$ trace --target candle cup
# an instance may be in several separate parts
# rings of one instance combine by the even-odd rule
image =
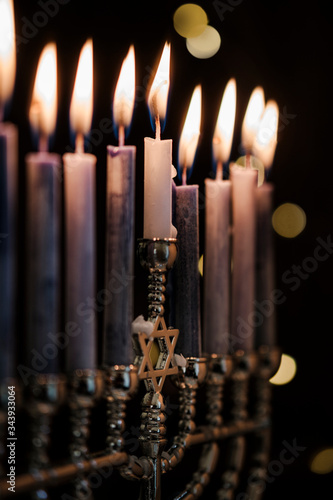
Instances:
[[[27,406],[31,421],[31,440],[32,446],[30,458],[29,469],[30,473],[34,474],[38,474],[41,469],[47,469],[50,465],[48,451],[50,444],[50,432],[53,417],[65,400],[66,388],[66,380],[64,376],[51,374],[41,374],[32,377],[28,387]],[[32,497],[37,499],[41,498],[48,499],[50,495],[43,489],[38,489]]]
[[[76,370],[68,375],[68,388],[72,441],[70,447],[71,458],[74,463],[80,462],[88,457],[88,451],[87,441],[89,437],[89,429],[91,409],[96,401],[102,394],[103,381],[101,372],[93,370]],[[74,491],[78,498],[82,495],[86,498],[91,498],[91,489],[87,480],[84,474],[79,474],[74,482]]]

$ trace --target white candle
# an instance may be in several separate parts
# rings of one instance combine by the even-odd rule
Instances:
[[[2,122],[6,102],[11,96],[14,86],[16,63],[16,53],[13,6],[11,1],[0,1],[0,281],[0,370],[0,379],[14,376],[14,330],[15,326],[14,319],[15,315],[16,243],[17,181],[18,131],[16,125]]]
[[[165,44],[157,72],[150,91],[148,101],[151,114],[155,120],[156,128],[156,134],[155,139],[149,138],[144,138],[144,238],[150,239],[155,238],[169,238],[175,236],[175,231],[172,225],[172,140],[161,140],[161,127],[160,120],[164,119],[166,112],[169,84],[170,58],[170,46]]]
[[[113,105],[113,112],[114,122],[118,127],[119,147],[107,146],[107,168],[106,251],[105,289],[110,292],[110,299],[104,309],[104,336],[103,361],[105,365],[128,365],[133,362],[132,333],[133,309],[133,287],[134,261],[134,203],[135,181],[135,165],[136,147],[124,145],[125,129],[130,126],[133,111],[135,94],[135,67],[134,48],[131,47],[128,54],[123,63],[115,93]],[[121,274],[129,277],[128,283],[115,287],[114,282]]]
[[[36,371],[46,373],[57,373],[60,368],[59,363],[58,349],[52,340],[52,335],[56,335],[60,326],[60,247],[61,193],[58,175],[61,164],[59,155],[47,152],[48,146],[48,138],[55,128],[57,101],[57,69],[55,44],[48,44],[42,52],[36,76],[29,116],[32,127],[39,136],[40,142],[40,152],[26,155],[26,261],[25,265],[26,273],[26,343],[27,355],[26,364]]]
[[[67,153],[63,156],[65,193],[65,323],[74,323],[79,335],[71,337],[66,350],[65,364],[67,371],[96,368],[96,317],[91,312],[88,301],[94,299],[96,295],[96,242],[95,219],[95,178],[96,156],[84,153],[84,135],[90,131],[92,116],[93,86],[93,74],[92,43],[89,39],[81,51],[70,110],[71,127],[76,134],[76,153]]]
[[[229,167],[232,186],[232,218],[233,224],[232,257],[231,334],[229,351],[233,352],[238,349],[249,351],[253,348],[254,340],[254,322],[253,313],[255,293],[255,251],[256,229],[256,201],[255,197],[257,178],[257,172],[251,169],[239,167],[235,163]]]
[[[204,352],[208,354],[228,354],[230,327],[230,215],[231,181],[222,179],[223,164],[229,160],[232,143],[236,108],[236,81],[232,78],[226,86],[223,96],[213,138],[213,149],[214,159],[217,163],[216,180],[205,179],[205,237],[204,270]]]

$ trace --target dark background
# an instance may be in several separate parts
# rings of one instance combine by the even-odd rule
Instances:
[[[263,86],[266,99],[276,99],[283,117],[280,121],[277,149],[270,179],[275,185],[275,206],[287,201],[299,204],[307,215],[307,226],[297,238],[287,239],[275,235],[277,288],[283,291],[287,299],[277,310],[278,343],[282,351],[295,357],[298,367],[296,378],[288,385],[274,388],[272,459],[277,461],[286,441],[306,448],[292,464],[286,466],[267,487],[265,499],[319,497],[332,485],[332,473],[322,476],[311,473],[309,467],[313,455],[323,447],[333,446],[332,423],[333,411],[331,402],[333,333],[331,324],[333,260],[330,256],[293,291],[282,279],[283,273],[312,256],[319,236],[325,240],[332,234],[333,208],[332,200],[333,172],[330,155],[331,121],[328,106],[331,101],[328,74],[331,58],[330,31],[328,8],[323,2],[279,1],[247,0],[225,3],[230,9],[221,14],[215,2],[198,2],[207,12],[210,24],[220,32],[222,43],[219,51],[212,59],[200,60],[190,55],[183,39],[173,29],[172,14],[182,2],[106,2],[99,0],[84,2],[72,0],[60,6],[57,14],[49,17],[45,26],[36,27],[42,2],[15,1],[16,28],[18,37],[17,78],[13,101],[6,117],[20,127],[21,206],[24,207],[24,155],[36,147],[31,136],[28,121],[28,108],[37,65],[42,48],[49,41],[57,42],[59,73],[59,101],[58,124],[51,150],[61,154],[72,145],[68,120],[70,101],[79,53],[87,38],[93,36],[95,100],[92,129],[99,129],[102,118],[111,118],[111,101],[121,65],[131,43],[135,45],[137,98],[131,130],[125,143],[137,145],[136,235],[142,237],[143,194],[143,137],[153,135],[145,99],[148,77],[159,58],[166,40],[170,41],[172,58],[170,95],[167,119],[163,137],[173,139],[173,161],[176,166],[178,142],[191,95],[196,84],[201,83],[203,92],[202,132],[190,183],[198,183],[202,194],[204,179],[212,174],[211,140],[224,88],[230,77],[236,77],[238,94],[235,132],[231,160],[236,160],[240,155],[240,129],[250,94],[256,85]],[[103,134],[99,143],[92,144],[92,152],[97,155],[97,212],[99,258],[97,268],[100,285],[103,279],[104,207],[106,144],[116,144],[115,134]],[[145,275],[137,266],[135,313],[142,314]],[[201,235],[203,233],[203,208],[200,212]],[[34,24],[34,28],[27,28],[29,22]],[[189,471],[184,461],[183,470]]]

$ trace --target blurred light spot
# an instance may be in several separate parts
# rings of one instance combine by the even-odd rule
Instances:
[[[310,465],[311,472],[318,474],[327,474],[333,471],[333,448],[327,448],[317,453],[314,457]]]
[[[189,38],[186,39],[186,45],[189,52],[195,57],[201,59],[206,59],[211,57],[215,55],[218,51],[220,47],[221,43],[221,38],[217,30],[211,26],[206,26],[205,30],[198,36]]]
[[[297,369],[296,362],[294,358],[286,354],[282,354],[281,359],[280,365],[275,375],[269,380],[272,384],[277,385],[283,385],[289,383],[295,376]]]
[[[291,203],[286,203],[279,206],[274,212],[272,217],[272,221],[273,227],[277,234],[286,238],[293,238],[299,235],[304,229],[306,225],[306,215],[303,209],[299,206],[295,204]]]
[[[204,257],[202,254],[199,260],[198,265],[199,272],[201,275],[202,277],[203,275],[203,261]]]
[[[195,37],[201,34],[205,29],[207,25],[208,21],[207,15],[203,8],[195,4],[189,3],[181,6],[176,10],[174,14],[173,19],[174,28],[178,34],[186,38]]]
[[[263,163],[256,157],[252,155],[251,154],[250,159],[251,168],[258,171],[258,184],[256,185],[260,186],[263,184],[265,177],[265,168]],[[246,155],[237,159],[236,164],[245,168],[246,164]]]
[[[155,368],[159,357],[160,351],[159,346],[157,341],[155,340],[152,345],[149,354],[149,356],[153,366]]]

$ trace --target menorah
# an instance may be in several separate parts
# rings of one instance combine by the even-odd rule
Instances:
[[[20,391],[18,381],[5,379],[1,387],[1,463],[10,462],[11,446],[15,447],[15,437],[8,436],[7,429],[17,429],[22,423],[14,417],[17,408],[26,407],[31,419],[29,442],[30,456],[25,472],[15,476],[15,493],[34,498],[52,498],[53,487],[71,482],[71,493],[64,498],[91,499],[95,496],[88,480],[89,474],[109,466],[115,467],[123,478],[139,481],[138,492],[141,500],[164,499],[161,489],[161,476],[186,461],[189,450],[194,447],[201,447],[200,459],[191,479],[174,498],[192,500],[201,496],[213,475],[221,477],[215,497],[221,500],[233,499],[241,480],[246,476],[246,498],[257,500],[262,497],[266,467],[269,461],[270,445],[271,386],[269,380],[278,367],[280,355],[278,348],[262,345],[255,352],[246,353],[240,350],[231,355],[216,354],[200,357],[189,357],[180,361],[173,355],[179,331],[165,325],[164,310],[166,273],[173,265],[177,255],[177,241],[173,239],[143,239],[138,242],[138,254],[141,264],[148,272],[148,319],[153,325],[152,333],[141,332],[133,334],[135,358],[134,364],[107,366],[100,370],[77,370],[69,379],[62,375],[36,375],[26,391]],[[50,432],[55,414],[62,405],[68,406],[71,431],[71,442],[68,447],[68,460],[57,464],[49,458]],[[139,385],[144,381],[146,392],[141,403],[140,441],[142,456],[137,457],[126,451],[124,436],[127,404],[132,400],[136,401]],[[91,453],[88,447],[91,411],[99,398],[105,398],[107,411],[105,417],[108,438],[102,451]],[[162,389],[166,377],[170,377],[178,392],[179,406],[178,432],[171,439],[171,446],[167,449],[166,409]],[[204,389],[206,409],[204,424],[196,426],[196,399],[198,389]],[[11,474],[8,466],[1,469],[0,493],[2,498],[11,497]],[[216,470],[220,449],[225,449],[227,460],[223,470]],[[154,342],[159,346],[158,361],[154,364],[150,355]],[[244,469],[245,452],[251,458]],[[228,409],[229,418],[224,422],[224,409]],[[246,447],[251,434],[251,447]],[[110,483],[110,496],[112,491],[112,477]],[[224,394],[226,384],[230,389]]]

